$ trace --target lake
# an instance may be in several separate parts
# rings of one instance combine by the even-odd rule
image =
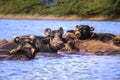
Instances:
[[[81,55],[73,54],[71,55],[67,54],[63,54],[65,55],[57,56],[38,56],[34,59],[29,61],[21,61],[17,60],[17,61],[12,60],[0,61],[0,80],[120,80],[120,56],[105,56]],[[69,20],[24,20],[6,19],[0,19],[0,40],[4,38],[8,40],[11,40],[13,36],[20,35],[25,35],[29,34],[34,35],[40,35],[45,36],[44,33],[45,28],[58,29],[59,27],[63,27],[65,33],[67,30],[74,29],[75,24],[76,25],[80,25],[83,24],[93,26],[95,27],[95,32],[103,32],[107,33],[120,34],[120,22],[110,21],[89,21]]]

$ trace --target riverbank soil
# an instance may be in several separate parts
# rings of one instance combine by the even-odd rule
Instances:
[[[110,17],[98,16],[94,16],[82,17],[74,15],[66,16],[58,16],[50,15],[46,16],[34,15],[9,15],[11,14],[7,15],[4,15],[0,14],[0,18],[3,19],[36,19],[40,20],[38,19],[51,20],[103,20],[116,21],[120,21],[120,17]]]

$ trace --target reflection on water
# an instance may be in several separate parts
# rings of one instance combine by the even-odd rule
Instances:
[[[0,80],[120,80],[120,56],[97,56],[69,55],[65,54],[67,55],[59,56],[40,56],[30,61],[0,61]],[[103,21],[74,21],[54,20],[14,20],[0,19],[0,39],[6,38],[10,40],[15,35],[31,34],[38,35],[44,35],[44,29],[48,27],[52,28],[53,29],[58,29],[58,27],[62,26],[64,29],[66,31],[70,29],[74,29],[74,26],[78,24],[82,24],[91,25],[95,26],[95,32],[108,32],[116,34],[120,34],[119,29],[120,31],[120,22],[116,22],[108,21],[107,22]]]
[[[120,80],[120,57],[114,56],[92,56],[74,55],[64,55],[66,56],[58,57],[46,57],[42,56],[40,57],[36,57],[36,59],[29,61],[1,61],[0,64],[0,80]]]

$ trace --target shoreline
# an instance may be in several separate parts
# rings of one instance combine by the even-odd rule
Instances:
[[[33,15],[4,15],[0,14],[0,19],[22,19],[35,20],[89,20],[102,21],[120,21],[120,17],[112,18],[100,16],[96,16],[86,17],[79,17],[75,15],[67,16],[62,16],[60,17],[52,15],[45,16]]]

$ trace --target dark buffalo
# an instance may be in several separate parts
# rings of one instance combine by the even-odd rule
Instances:
[[[114,34],[108,33],[97,33],[93,32],[95,28],[93,26],[91,27],[87,25],[82,25],[78,26],[78,24],[75,28],[75,33],[76,37],[79,37],[77,38],[81,40],[92,39],[99,40],[105,42],[106,42],[113,39],[115,36]]]
[[[47,34],[47,37],[37,36],[17,36],[13,38],[13,41],[3,45],[0,48],[1,50],[0,51],[4,54],[10,55],[8,56],[10,57],[11,55],[12,59],[14,57],[15,59],[17,55],[18,59],[21,55],[27,58],[28,59],[33,59],[35,56],[37,52],[50,52],[54,53],[52,52],[56,53],[57,51],[58,50],[62,48],[63,46],[64,48],[64,42],[63,44],[62,38],[63,32],[64,32],[62,27],[61,27],[57,30],[52,30],[47,28],[45,31],[45,34]]]
[[[77,25],[76,24],[75,28],[74,32],[75,30],[75,34],[78,39],[83,40],[90,39],[93,34],[92,30],[93,32],[95,28],[92,26],[91,27],[87,25],[79,25],[81,26]]]
[[[45,29],[45,33],[46,37],[50,40],[46,42],[50,42],[48,43],[46,43],[50,45],[52,51],[56,51],[55,52],[65,46],[64,45],[64,44],[62,36],[63,36],[64,32],[63,28],[61,26],[58,30],[54,30],[48,29],[50,28]]]
[[[34,57],[34,53],[32,53],[32,47],[33,47],[32,43],[26,43],[28,47],[25,47],[21,48],[20,45],[22,45],[24,42],[25,41],[19,38],[21,37],[16,37],[12,40],[14,41],[9,41],[9,42],[0,46],[0,58],[3,59],[3,58],[6,59],[23,59],[21,60],[28,59],[33,59]],[[29,38],[26,40],[30,39],[32,38]]]

